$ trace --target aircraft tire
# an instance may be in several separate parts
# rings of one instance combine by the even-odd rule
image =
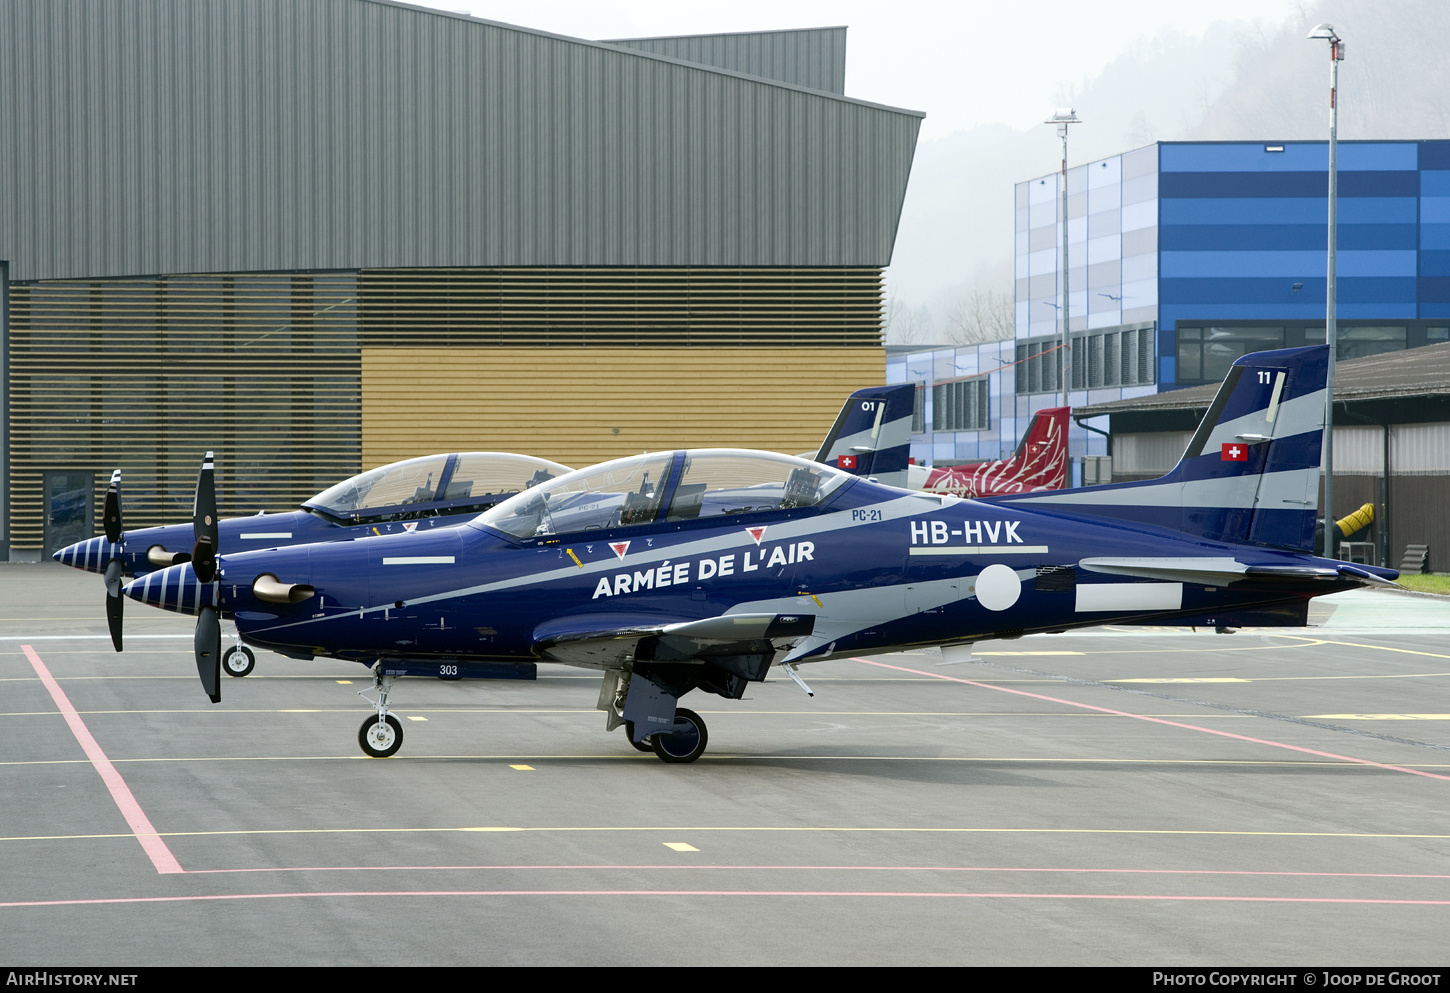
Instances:
[[[370,716],[361,725],[358,736],[360,746],[367,755],[374,758],[388,758],[400,749],[403,738],[401,723],[390,713],[384,722],[377,719],[376,715]]]
[[[222,668],[230,677],[245,677],[253,671],[255,664],[255,656],[251,649],[245,646],[233,646],[226,651],[222,658]]]
[[[650,753],[654,751],[651,738],[647,737],[641,741],[634,741],[634,721],[626,721],[624,725],[627,741],[636,749],[642,752]]]
[[[675,730],[668,734],[659,733],[651,736],[649,740],[656,755],[665,763],[692,763],[704,753],[708,740],[708,732],[704,721],[693,711],[678,707],[675,718]]]

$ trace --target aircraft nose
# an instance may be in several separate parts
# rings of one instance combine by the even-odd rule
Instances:
[[[111,542],[103,536],[98,536],[69,545],[53,554],[53,560],[81,570],[99,573],[103,572],[111,559],[121,554],[122,546]]]
[[[219,597],[219,582],[200,583],[189,562],[151,572],[130,582],[123,588],[123,592],[132,599],[158,608],[196,616],[202,606],[218,607]]]

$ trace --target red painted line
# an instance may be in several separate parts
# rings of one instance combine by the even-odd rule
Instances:
[[[1265,745],[1336,760],[1450,782],[1450,776],[1356,758],[1270,740],[1241,735],[1209,728],[1132,713],[975,681],[893,665],[853,656],[854,661],[880,667],[968,685],[1122,717],[1215,735],[1246,742]]]
[[[0,909],[90,905],[127,905],[216,901],[325,898],[429,897],[619,897],[634,898],[651,896],[670,897],[886,898],[1080,900],[1388,905],[1450,906],[1450,900],[1156,894],[1103,894],[1057,893],[769,890],[705,890],[621,889],[527,890],[506,890],[335,891],[292,893],[222,894],[164,897],[104,898],[42,901],[0,902]]]
[[[609,871],[689,871],[830,871],[834,872],[1017,873],[1220,876],[1448,880],[1450,874],[1325,872],[1279,870],[1141,869],[1046,867],[811,865],[689,864],[480,864],[470,865],[327,866],[188,870],[188,875],[309,872],[472,871]]]
[[[87,756],[109,790],[122,815],[158,872],[162,874],[184,873],[183,869],[147,817],[122,777],[107,757],[71,703],[31,645],[21,647]]]

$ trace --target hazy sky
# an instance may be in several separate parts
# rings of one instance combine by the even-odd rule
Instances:
[[[848,32],[846,92],[851,96],[928,113],[921,136],[928,140],[976,125],[1002,123],[1022,130],[1042,122],[1056,106],[1057,94],[1098,73],[1110,61],[1135,45],[1170,31],[1201,37],[1208,23],[1200,11],[1211,9],[1211,19],[1257,23],[1268,31],[1299,12],[1292,0],[1220,0],[1208,5],[1177,0],[1039,0],[1018,4],[964,0],[954,3],[866,0],[744,0],[710,4],[632,0],[412,0],[420,4],[577,37],[596,39],[846,25]],[[1224,52],[1227,72],[1232,53]]]

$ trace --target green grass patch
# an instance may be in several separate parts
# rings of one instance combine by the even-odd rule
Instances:
[[[1400,576],[1398,583],[1406,588],[1414,591],[1450,595],[1450,575],[1442,574],[1408,574]]]

